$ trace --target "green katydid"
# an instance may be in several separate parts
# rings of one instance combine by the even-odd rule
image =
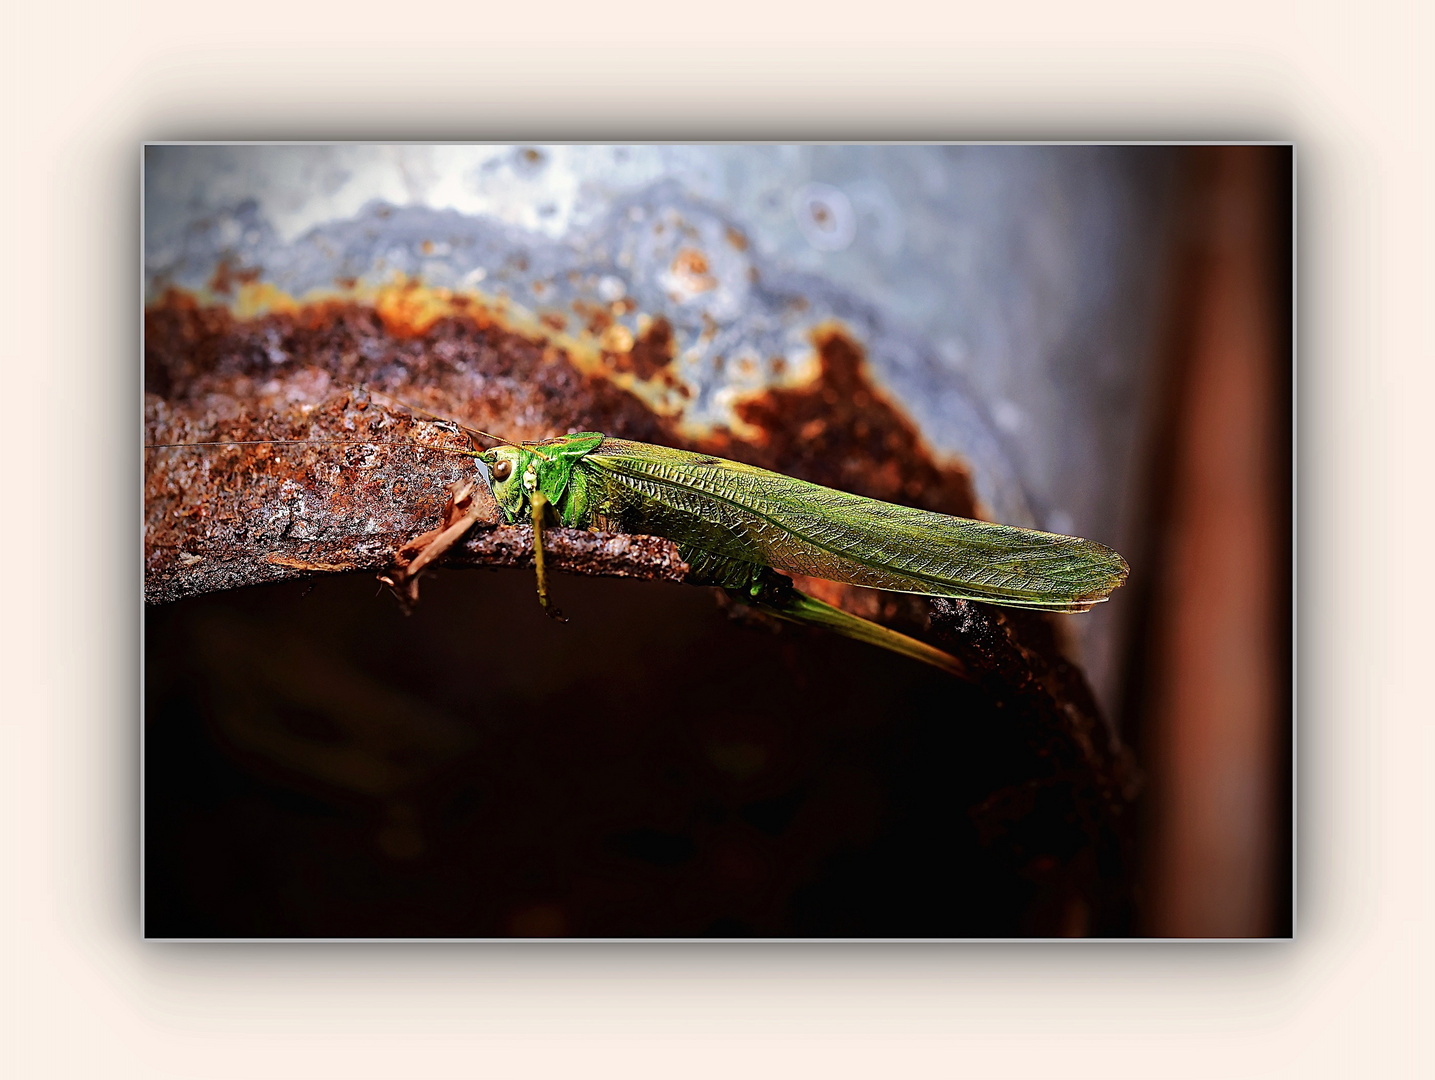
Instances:
[[[722,458],[584,432],[538,442],[502,445],[474,455],[488,467],[491,491],[508,521],[532,520],[540,603],[549,606],[540,534],[545,524],[662,536],[676,541],[695,582],[719,586],[788,621],[819,626],[961,674],[960,661],[919,641],[826,604],[795,589],[781,571],[895,591],[965,599],[1036,610],[1082,611],[1103,600],[1125,579],[1129,567],[1117,553],[1092,541],[923,511],[849,494]]]
[[[918,510],[846,493],[726,459],[587,432],[516,445],[474,429],[466,429],[502,444],[489,450],[442,448],[475,458],[486,467],[493,496],[507,521],[533,523],[538,600],[552,615],[541,533],[546,524],[659,536],[676,542],[694,583],[714,585],[782,619],[827,629],[922,661],[957,675],[965,674],[959,660],[916,639],[841,610],[797,590],[783,572],[887,590],[978,601],[1017,608],[1069,612],[1082,611],[1102,601],[1125,580],[1129,567],[1117,552],[1089,540]],[[473,512],[418,542],[423,554],[398,576],[411,580],[479,519]]]

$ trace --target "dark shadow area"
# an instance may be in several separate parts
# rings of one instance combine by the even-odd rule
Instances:
[[[1128,933],[1131,918],[1121,847],[1109,826],[1090,815],[1089,779],[1054,764],[1043,733],[1013,722],[982,692],[919,664],[833,636],[731,619],[708,590],[657,583],[560,576],[555,584],[570,623],[556,624],[540,614],[529,573],[475,570],[439,574],[410,618],[359,575],[238,590],[147,610],[145,935],[152,937],[581,936],[996,936]]]

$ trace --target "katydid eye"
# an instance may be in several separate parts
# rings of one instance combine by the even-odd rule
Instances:
[[[499,459],[492,467],[492,474],[495,480],[501,482],[505,480],[511,475],[513,467],[511,462],[507,459]]]

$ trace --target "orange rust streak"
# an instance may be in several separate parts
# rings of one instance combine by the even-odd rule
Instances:
[[[315,562],[271,553],[264,559],[269,563],[293,569],[321,572],[343,572],[355,569],[357,564],[350,562],[339,562],[335,563]]]

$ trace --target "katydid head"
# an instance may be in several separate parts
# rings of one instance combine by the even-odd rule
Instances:
[[[605,438],[601,433],[584,432],[520,445],[503,445],[476,455],[489,469],[491,492],[509,521],[524,520],[532,504],[533,495],[540,492],[555,509],[563,507],[571,476],[578,461],[596,448]]]
[[[528,498],[537,485],[536,467],[537,463],[532,454],[517,446],[503,445],[484,452],[478,459],[487,466],[491,480],[490,485],[494,498],[510,521],[518,518],[523,514]]]

